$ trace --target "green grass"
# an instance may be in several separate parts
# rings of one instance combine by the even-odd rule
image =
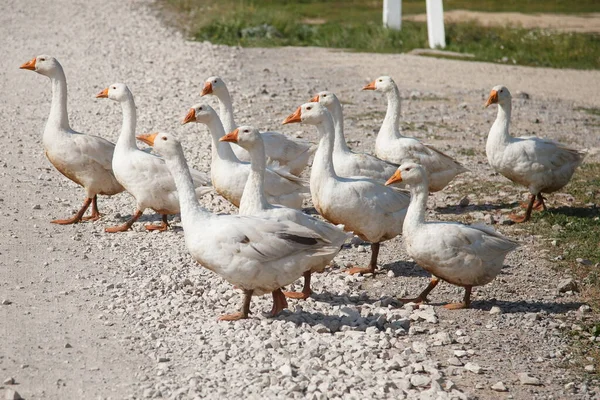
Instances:
[[[557,266],[570,270],[582,285],[581,289],[585,299],[597,309],[600,308],[600,269],[593,265],[600,261],[600,208],[590,206],[591,203],[600,204],[600,164],[588,163],[582,165],[578,170],[569,185],[563,190],[572,195],[575,199],[572,205],[533,214],[531,228],[533,234],[538,234],[557,241],[554,255],[562,257]],[[576,261],[577,257],[591,261],[591,265],[585,265]]]
[[[576,111],[581,111],[591,115],[600,116],[600,108],[591,108],[581,107],[577,107],[573,109]]]
[[[229,45],[256,47],[287,46],[314,46],[347,49],[357,51],[392,53],[406,52],[416,48],[427,47],[427,29],[425,23],[404,21],[402,32],[384,29],[381,23],[381,2],[352,0],[340,1],[301,0],[292,2],[271,0],[242,1],[224,0],[213,2],[202,0],[163,0],[165,4],[188,17],[191,35],[197,40]],[[473,22],[446,25],[447,50],[475,55],[475,60],[561,68],[600,69],[600,35],[577,33],[553,33],[538,29],[530,30],[517,27],[482,27]],[[478,5],[470,9],[514,11],[519,8],[518,4],[523,4],[523,10],[530,12],[551,10],[577,12],[600,10],[600,6],[594,6],[593,1],[578,1],[576,6],[567,7],[568,1],[515,1],[502,2],[487,0],[471,3]],[[404,13],[423,12],[424,1],[403,1]],[[465,1],[447,1],[446,8],[462,8],[469,2]]]

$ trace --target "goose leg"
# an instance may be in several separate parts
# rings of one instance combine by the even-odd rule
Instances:
[[[542,195],[541,193],[538,193],[536,197],[536,200],[533,206],[533,209],[537,211],[541,211],[541,210],[545,211],[548,209],[547,208],[544,201],[545,199]]]
[[[463,302],[459,303],[451,303],[444,305],[444,308],[451,310],[460,309],[465,309],[470,307],[470,302],[471,304],[470,298],[472,287],[473,286],[465,286],[465,294],[463,300]]]
[[[76,215],[69,219],[59,220],[52,220],[51,223],[64,225],[77,223],[81,221],[83,216],[93,200],[92,198],[86,198],[82,206],[78,212],[77,211]]]
[[[300,292],[284,292],[282,293],[286,296],[285,297],[296,299],[300,299],[304,300],[308,298],[312,294],[312,290],[310,289],[311,271],[307,271],[303,274],[304,278],[304,286],[302,291]]]
[[[92,200],[92,213],[91,215],[86,217],[82,217],[83,222],[84,221],[95,221],[99,219],[101,215],[100,215],[97,204],[97,195],[95,195]]]
[[[371,273],[375,276],[377,264],[378,255],[380,247],[380,243],[371,243],[371,260],[367,268],[356,267],[348,268],[347,273],[352,275],[355,274],[362,274]]]
[[[254,290],[244,290],[244,300],[243,305],[241,311],[236,313],[223,315],[218,318],[218,321],[234,321],[242,319],[247,319],[250,312],[250,306],[251,298]]]
[[[517,223],[525,222],[529,221],[532,211],[535,199],[536,199],[536,195],[532,194],[530,198],[526,212],[524,216],[519,216],[514,214],[510,214],[509,217],[511,220]]]
[[[156,230],[161,231],[166,231],[170,225],[169,226],[168,219],[168,215],[166,214],[162,214],[162,221],[161,225],[152,225],[154,224],[146,225],[145,227],[148,231],[152,231]]]
[[[105,228],[105,232],[111,233],[122,232],[126,231],[131,228],[132,225],[142,216],[143,212],[144,211],[137,210],[136,211],[130,220],[128,220],[125,224],[118,226],[111,227]]]
[[[422,303],[427,303],[428,301],[427,297],[430,292],[437,286],[440,280],[437,276],[432,276],[430,282],[426,288],[415,298],[403,298],[399,300],[403,302],[404,303],[408,303],[410,302],[419,304]]]
[[[272,292],[273,302],[273,306],[271,312],[271,317],[275,317],[278,314],[284,309],[288,307],[287,301],[285,296],[281,290],[280,287]]]

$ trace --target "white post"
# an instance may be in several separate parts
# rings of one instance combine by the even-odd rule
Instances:
[[[437,48],[446,48],[444,23],[443,12],[443,7],[442,0],[426,0],[427,23],[428,31],[428,39],[430,48],[434,49]]]
[[[384,27],[391,29],[397,30],[401,30],[401,0],[384,0],[383,5],[383,23]]]

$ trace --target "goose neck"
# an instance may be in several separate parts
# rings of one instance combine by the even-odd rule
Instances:
[[[334,142],[334,151],[337,153],[348,153],[351,151],[347,145],[344,134],[344,128],[343,113],[341,105],[339,102],[334,102],[332,107],[331,112],[334,122],[335,141]]]
[[[234,118],[232,100],[229,91],[225,90],[217,96],[219,104],[219,115],[226,133],[233,131],[237,126],[236,126]]]
[[[397,87],[393,85],[392,89],[387,92],[387,97],[388,103],[385,117],[379,132],[378,134],[391,139],[402,137],[399,130],[400,126],[400,114],[401,110],[400,99],[400,94]]]
[[[69,131],[70,127],[68,119],[67,102],[67,84],[65,75],[63,69],[59,66],[53,75],[50,76],[52,87],[52,99],[50,113],[47,124],[48,127],[56,128]]]
[[[231,143],[219,141],[220,138],[225,135],[225,131],[223,125],[217,115],[215,114],[206,124],[208,128],[211,135],[212,145],[212,160],[214,161],[217,159],[228,161],[239,162],[239,160],[233,151],[230,144]]]
[[[177,189],[180,206],[181,218],[185,233],[194,229],[195,222],[210,217],[211,213],[201,207],[198,201],[194,186],[192,177],[184,156],[183,152],[180,147],[175,157],[165,157],[165,161],[173,177]]]
[[[419,184],[414,185],[410,185],[411,198],[404,222],[403,231],[405,235],[410,236],[412,231],[420,225],[424,224],[425,220],[426,209],[428,194],[428,183],[426,175],[424,181]]]
[[[315,154],[311,174],[311,186],[314,179],[319,179],[320,177],[337,178],[337,174],[335,172],[333,164],[334,130],[333,122],[330,116],[316,126],[318,130],[320,139],[318,148]]]
[[[505,146],[510,142],[512,138],[509,133],[509,129],[511,114],[511,103],[510,100],[508,102],[500,104],[498,106],[497,116],[490,130],[486,147],[491,146]]]
[[[251,166],[249,175],[244,188],[240,203],[240,214],[247,215],[251,215],[270,208],[271,204],[267,200],[264,188],[264,178],[266,166],[266,159],[264,145],[260,145],[250,150]]]
[[[138,149],[135,137],[137,115],[136,114],[136,106],[132,95],[129,93],[126,99],[120,101],[122,108],[123,119],[121,132],[116,144],[116,147],[120,149]]]

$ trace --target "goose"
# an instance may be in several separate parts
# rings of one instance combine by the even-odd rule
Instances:
[[[235,206],[239,208],[242,195],[251,167],[249,163],[240,161],[233,151],[230,143],[218,140],[226,134],[216,111],[206,104],[195,104],[189,111],[184,119],[183,124],[193,122],[205,124],[208,128],[212,141],[211,179],[215,190]],[[273,167],[267,169],[265,176],[265,190],[269,202],[297,209],[301,209],[303,200],[308,189],[304,180],[282,169]]]
[[[449,309],[469,308],[472,287],[484,285],[492,281],[502,269],[504,260],[508,253],[518,247],[518,243],[497,233],[491,228],[484,225],[465,225],[454,222],[426,222],[425,218],[428,193],[428,175],[424,167],[418,164],[409,162],[401,165],[385,185],[400,182],[408,184],[411,194],[411,199],[403,226],[406,250],[408,254],[419,265],[432,274],[431,282],[417,298],[401,300],[405,302],[427,302],[427,295],[434,289],[441,279],[455,285],[465,287],[463,302],[444,305]]]
[[[296,123],[300,122],[316,126],[319,134],[319,142],[311,170],[310,183],[312,199],[316,209],[327,220],[335,224],[343,224],[348,231],[352,231],[362,239],[371,243],[371,260],[367,268],[354,267],[349,269],[347,273],[354,274],[375,273],[378,255],[381,242],[394,238],[402,232],[402,225],[410,199],[406,191],[389,187],[365,177],[341,177],[337,175],[332,161],[335,136],[332,116],[324,106],[316,102],[311,102],[302,105],[292,114],[284,120],[283,124]]]
[[[261,132],[264,142],[266,154],[269,160],[276,162],[279,166],[287,167],[292,174],[299,175],[307,165],[310,157],[314,153],[315,149],[310,143],[290,138],[278,132]],[[232,102],[230,94],[224,81],[219,76],[212,76],[205,81],[201,96],[209,95],[213,95],[217,97],[219,105],[219,115],[226,132],[232,132],[237,126],[234,119]],[[251,157],[242,147],[234,146],[233,151],[240,160],[249,162]]]
[[[295,209],[269,204],[264,191],[264,178],[266,167],[266,158],[262,136],[256,128],[249,126],[242,126],[220,138],[220,141],[235,143],[245,149],[251,155],[251,169],[242,196],[239,209],[239,215],[253,215],[277,221],[292,221],[298,224],[316,232],[323,238],[339,249],[352,234],[343,231],[343,226],[338,227],[315,218]],[[312,292],[310,288],[311,272],[322,272],[331,261],[337,253],[329,253],[314,258],[309,270],[304,272],[304,286],[301,292],[284,292],[285,297],[300,299],[307,299]]]
[[[339,252],[339,245],[331,242],[316,232],[291,221],[276,221],[258,217],[234,215],[216,215],[201,207],[197,199],[190,173],[179,141],[167,133],[156,133],[142,136],[165,160],[177,187],[181,209],[181,216],[186,245],[193,258],[203,266],[216,273],[245,292],[241,312],[221,316],[219,319],[229,321],[247,318],[250,311],[250,302],[253,295],[272,293],[273,300],[272,317],[287,307],[287,301],[280,288],[293,282],[297,279],[314,264],[314,259],[320,257],[332,257]]]
[[[96,98],[107,98],[120,103],[122,107],[123,115],[122,129],[116,144],[112,165],[116,178],[136,200],[136,210],[131,218],[126,222],[119,226],[105,228],[105,231],[111,233],[127,231],[142,215],[146,208],[150,208],[163,216],[161,225],[150,224],[144,227],[148,230],[166,231],[169,225],[167,219],[169,214],[177,214],[180,210],[175,183],[167,168],[164,160],[159,157],[141,150],[137,146],[135,141],[136,117],[136,108],[133,95],[127,86],[121,83],[115,83],[97,94]],[[192,175],[197,195],[200,196],[210,190],[208,177],[201,172],[192,170]]]
[[[429,145],[424,144],[415,138],[403,136],[399,131],[400,109],[400,95],[397,86],[390,76],[381,76],[364,87],[363,90],[374,90],[384,92],[387,96],[388,102],[386,114],[376,139],[376,144],[375,148],[377,157],[399,165],[407,161],[417,161],[426,168],[429,178],[429,192],[436,192],[445,188],[454,177],[468,170],[449,156]]]
[[[84,188],[86,192],[86,198],[81,208],[73,217],[66,219],[58,219],[50,222],[57,224],[71,224],[86,220],[96,221],[100,218],[97,202],[97,194],[110,196],[122,192],[124,189],[116,179],[113,173],[111,164],[115,145],[100,137],[77,132],[70,127],[67,108],[67,84],[64,70],[56,58],[48,55],[39,55],[19,67],[22,69],[34,71],[49,78],[52,85],[52,99],[50,113],[44,131],[42,140],[46,157],[58,171],[71,180]],[[84,217],[85,212],[92,204],[92,212],[90,216]]]
[[[528,188],[531,196],[524,216],[510,215],[511,219],[516,222],[524,222],[529,221],[533,208],[547,210],[542,193],[552,193],[564,187],[571,179],[576,169],[583,161],[585,153],[548,139],[533,137],[512,137],[509,133],[509,127],[511,115],[511,94],[505,86],[499,85],[493,88],[485,105],[498,104],[497,118],[490,129],[486,145],[486,153],[489,163],[496,171],[510,180]]]
[[[343,115],[341,103],[335,94],[329,91],[321,91],[310,100],[312,102],[318,102],[325,106],[331,114],[334,121],[335,133],[335,139],[333,153],[333,164],[336,172],[340,177],[364,176],[384,183],[395,171],[398,165],[387,162],[369,154],[353,152],[347,145],[344,135],[343,126]]]

